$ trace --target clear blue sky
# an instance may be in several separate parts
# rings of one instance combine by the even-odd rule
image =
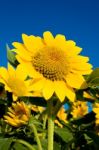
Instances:
[[[44,31],[49,30],[54,34],[54,35],[58,33],[65,34],[67,38],[76,41],[77,45],[83,48],[83,50],[82,54],[90,57],[90,62],[93,64],[94,68],[99,67],[99,14],[99,0],[48,0],[50,1],[44,0],[0,0],[0,65],[6,66],[7,61],[6,60],[6,50],[5,46],[7,42],[11,48],[11,43],[14,41],[21,41],[21,34],[24,33],[29,34],[40,35],[41,36]]]

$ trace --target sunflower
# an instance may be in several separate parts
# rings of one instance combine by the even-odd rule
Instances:
[[[75,91],[74,89],[86,88],[88,86],[87,85],[83,76],[83,75],[90,74],[91,72],[92,65],[88,63],[89,59],[88,57],[80,56],[79,53],[81,52],[82,48],[78,47],[75,42],[70,40],[66,40],[65,36],[60,34],[59,34],[54,37],[49,31],[45,32],[44,31],[43,38],[37,36],[22,34],[23,43],[15,42],[13,43],[14,49],[13,49],[16,53],[16,57],[22,67],[33,79],[33,88],[37,91],[41,91],[43,97],[47,100],[51,98],[53,94],[57,94],[55,95],[61,100],[59,101],[64,101],[65,97],[66,97],[72,101],[76,100],[75,99]]]
[[[9,92],[12,92],[14,102],[15,101],[16,101],[18,97],[23,96],[35,96],[36,93],[34,94],[31,92],[33,88],[31,90],[31,86],[29,86],[31,81],[27,80],[25,80],[27,76],[24,72],[23,69],[18,66],[16,69],[16,71],[9,63],[8,65],[8,69],[7,69],[3,67],[0,68],[0,82],[4,84],[5,86],[5,90]]]
[[[4,116],[5,122],[6,122],[11,125],[15,127],[18,127],[22,125],[27,124],[28,120],[29,122],[30,114],[30,110],[28,106],[29,105],[27,105],[23,102],[16,102],[18,103],[13,103],[11,108],[10,106],[8,109],[7,115]]]
[[[73,103],[72,110],[71,115],[72,113],[73,118],[78,118],[82,117],[88,113],[88,107],[87,102],[79,101],[77,101]]]

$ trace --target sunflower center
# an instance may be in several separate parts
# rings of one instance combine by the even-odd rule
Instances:
[[[44,77],[53,81],[58,80],[63,80],[65,75],[67,74],[68,70],[68,64],[66,60],[66,57],[65,52],[64,52],[61,50],[54,47],[46,47],[42,49],[37,52],[33,58],[33,59],[32,63],[34,68],[35,68],[35,70],[42,74]]]

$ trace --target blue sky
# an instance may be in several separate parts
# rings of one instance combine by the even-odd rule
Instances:
[[[54,35],[58,33],[64,34],[65,35],[67,39],[71,39],[75,41],[77,45],[83,48],[83,50],[82,54],[90,57],[90,62],[93,64],[94,68],[99,67],[99,59],[98,61],[99,55],[99,1],[97,0],[49,0],[51,1],[43,0],[0,0],[0,65],[6,66],[7,61],[6,58],[6,48],[5,46],[7,42],[11,48],[11,43],[15,41],[21,41],[21,35],[22,33],[38,35],[42,36],[42,33],[47,30],[51,31]]]

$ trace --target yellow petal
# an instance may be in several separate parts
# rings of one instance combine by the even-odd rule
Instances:
[[[17,97],[14,93],[12,96],[13,97],[13,101],[16,101],[18,97],[18,95]]]
[[[55,123],[56,124],[61,128],[64,126],[57,120],[54,121]]]
[[[20,120],[16,118],[14,118],[14,122],[18,125],[19,123],[20,125],[21,119]]]
[[[23,69],[22,65],[18,65],[16,69],[16,78],[17,76],[20,80],[24,81],[27,77],[28,76],[26,71]]]
[[[15,111],[10,107],[8,107],[8,111],[15,115]]]
[[[31,90],[36,91],[36,92],[42,90],[44,86],[46,83],[45,81],[47,81],[43,78],[41,79],[37,78],[39,79],[34,79],[32,83],[31,84],[29,90],[31,87]]]
[[[7,84],[6,81],[2,78],[0,78],[0,83]]]
[[[55,92],[57,96],[61,102],[64,101],[66,95],[66,91],[65,87],[66,87],[64,82],[62,81],[56,81],[54,82]]]
[[[19,63],[29,63],[31,62],[23,58],[18,55],[16,55],[16,58]]]
[[[43,33],[44,40],[47,45],[50,46],[53,44],[54,40],[54,38],[51,32],[47,31]]]
[[[54,84],[55,88],[55,92],[58,97],[62,103],[63,100],[64,101],[66,94],[66,86],[64,82],[62,81],[55,81]]]
[[[4,116],[5,120],[6,118],[5,122],[6,122],[13,126],[17,127],[17,125],[14,121],[14,120],[7,116]]]
[[[92,65],[88,63],[72,63],[72,67],[71,65],[72,69],[77,70],[82,70],[80,71],[85,70],[90,70],[92,67]]]
[[[95,100],[95,98],[90,95],[90,94],[85,91],[84,90],[83,95],[84,97],[90,99]]]
[[[85,63],[89,61],[89,58],[87,57],[82,56],[79,55],[75,56],[74,56],[70,58],[69,57],[71,65],[73,63],[84,63],[85,61]]]
[[[10,64],[9,62],[8,64],[8,70],[9,76],[14,78],[15,76],[15,70]]]
[[[98,119],[99,119],[99,109],[98,112],[97,112],[95,117]]]
[[[77,44],[73,41],[71,40],[67,40],[69,41],[66,41],[66,45],[69,47],[73,47]]]
[[[99,119],[96,120],[96,125],[99,125]]]
[[[14,48],[15,46],[16,48],[15,52],[21,57],[25,60],[27,61],[31,61],[32,59],[32,57],[31,57],[33,54],[29,52],[23,44],[16,42],[13,43]]]
[[[35,37],[36,36],[29,36],[25,34],[22,34],[22,38],[25,45],[28,50],[33,51],[33,45]]]
[[[72,54],[70,55],[75,55],[79,54],[82,50],[83,49],[77,46],[76,45],[73,49],[73,50],[68,49],[71,51],[68,51]]]
[[[59,98],[61,102],[64,101],[66,95],[71,101],[74,101],[75,99],[75,94],[73,90],[69,87],[66,87],[68,86],[64,83],[66,82],[60,81],[56,81],[55,84],[55,92],[56,94]]]
[[[16,54],[16,58],[19,63],[24,63],[24,61],[20,56]]]
[[[84,78],[83,77],[83,76],[71,73],[66,76],[66,80],[68,85],[74,88],[81,89],[88,87],[87,86],[87,84]]]
[[[23,122],[24,120],[25,124],[28,120],[29,119],[28,116],[24,115],[23,115],[21,119],[22,119]]]
[[[83,49],[75,45],[77,44],[73,41],[69,41],[71,40],[67,41],[63,44],[61,44],[61,49],[65,51],[63,52],[66,52],[66,56],[70,56],[69,57],[73,56],[74,57],[79,54],[82,50]]]
[[[66,41],[66,40],[65,36],[61,34],[57,34],[55,38],[55,40],[60,41]]]
[[[31,77],[36,78],[41,78],[42,76],[42,74],[41,74],[35,70],[33,66],[32,67],[32,63],[26,62],[28,63],[24,63],[20,64],[24,71],[24,73],[25,73]]]
[[[44,45],[41,38],[40,37],[36,37],[32,35],[30,36],[25,35],[27,34],[22,34],[22,38],[27,49],[31,52],[33,53],[31,54],[36,54],[34,53],[38,51],[36,50],[39,50],[43,48],[44,46]]]
[[[30,73],[33,78],[42,78],[43,76],[43,75],[36,71],[34,67],[33,66],[31,71],[30,69],[31,72]]]
[[[12,90],[8,85],[6,82],[5,86],[5,90],[11,92],[12,92]]]
[[[0,79],[1,77],[6,80],[8,79],[8,72],[6,68],[2,67],[0,67]]]
[[[90,74],[93,70],[92,69],[86,70],[79,70],[71,69],[71,72],[75,73],[73,74],[85,75]]]
[[[66,40],[64,35],[59,34],[57,35],[56,36],[54,42],[56,46],[60,47],[62,50],[63,45],[67,44],[66,43]]]
[[[45,99],[47,100],[52,97],[52,96],[54,92],[54,85],[52,81],[48,80],[47,81],[46,79],[45,84],[43,88],[43,91],[42,92]]]
[[[98,107],[99,107],[99,103],[95,103],[95,106]]]
[[[67,85],[66,86],[66,95],[68,99],[72,102],[74,102],[76,98],[76,97],[75,93],[73,89]]]
[[[8,115],[13,118],[16,117],[13,113],[9,112],[7,112]]]

